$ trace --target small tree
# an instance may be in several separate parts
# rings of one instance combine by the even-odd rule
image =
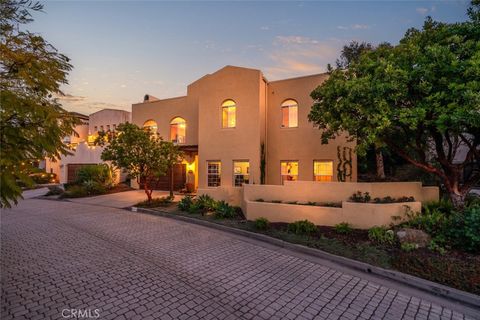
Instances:
[[[34,182],[29,178],[28,173],[32,168],[31,161],[46,158],[56,158],[69,153],[68,146],[62,141],[64,137],[74,134],[74,126],[80,122],[75,116],[64,110],[55,98],[55,94],[61,94],[60,85],[67,83],[67,75],[72,67],[67,57],[61,54],[50,44],[39,35],[25,30],[23,26],[33,21],[30,11],[41,11],[43,6],[37,2],[24,0],[0,0],[0,99],[1,103],[0,116],[0,207],[10,207],[12,202],[17,204],[17,198],[21,196],[22,191],[19,182],[29,186]]]
[[[183,153],[178,146],[170,142],[165,141],[161,141],[161,150],[162,156],[170,174],[169,180],[170,180],[169,190],[170,192],[170,197],[173,198],[174,178],[174,166],[182,161],[183,157]]]
[[[101,134],[97,139],[97,144],[105,144],[105,148],[102,153],[101,158],[105,161],[111,161],[114,166],[124,170],[143,187],[149,202],[152,198],[153,188],[160,177],[166,174],[170,164],[165,157],[165,142],[159,137],[146,130],[141,129],[137,125],[128,123],[118,125],[117,133],[109,138],[107,143]]]
[[[326,143],[340,132],[348,132],[352,140],[356,138],[358,153],[364,152],[369,145],[380,142],[413,165],[440,178],[456,207],[463,207],[466,196],[473,186],[480,181],[480,171],[475,172],[462,182],[463,168],[480,161],[480,36],[479,1],[475,0],[469,10],[470,21],[452,24],[435,22],[427,18],[422,30],[409,29],[398,46],[383,44],[373,50],[363,53],[358,62],[352,63],[347,70],[332,70],[329,79],[310,94],[315,101],[308,118],[322,130],[322,142]]]

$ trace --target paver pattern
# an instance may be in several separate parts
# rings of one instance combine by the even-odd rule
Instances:
[[[71,309],[88,312],[94,319],[97,311],[100,319],[331,319],[474,319],[421,298],[408,295],[397,290],[311,262],[240,239],[218,231],[165,218],[128,212],[123,210],[74,203],[33,199],[23,201],[14,209],[1,211],[1,319],[60,319],[71,318]]]

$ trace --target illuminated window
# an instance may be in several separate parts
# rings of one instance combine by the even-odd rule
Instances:
[[[314,161],[314,179],[315,181],[324,182],[332,181],[333,179],[333,161]]]
[[[241,186],[244,184],[249,184],[249,162],[247,161],[235,161],[233,162],[234,178],[234,186]]]
[[[297,181],[298,179],[298,161],[281,161],[281,174],[282,184],[286,181]]]
[[[207,186],[210,187],[217,187],[221,185],[221,162],[219,161],[207,161]]]
[[[298,103],[294,100],[286,100],[286,101],[282,103],[281,107],[282,113],[282,127],[286,128],[297,127],[298,127]]]
[[[181,144],[185,143],[186,133],[186,122],[183,118],[179,117],[175,117],[170,123],[170,138],[172,142],[176,143]]]
[[[148,120],[144,123],[143,128],[148,130],[153,133],[157,133],[158,132],[158,128],[157,123],[153,120]]]
[[[234,128],[236,125],[236,105],[234,101],[232,100],[226,100],[222,105],[222,127],[225,128]]]

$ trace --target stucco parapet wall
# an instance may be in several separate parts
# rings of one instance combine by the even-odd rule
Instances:
[[[423,187],[421,182],[396,182],[374,183],[344,182],[322,182],[322,183],[311,181],[286,181],[284,185],[244,185],[244,200],[255,200],[259,198],[266,200],[298,201],[301,202],[339,202],[347,200],[357,191],[368,192],[372,198],[382,198],[388,196],[395,198],[399,198],[405,196],[409,197],[413,196],[416,201],[425,202],[438,201],[439,197],[439,191],[438,187]]]
[[[368,229],[374,226],[387,226],[391,224],[396,224],[404,220],[407,211],[419,212],[421,209],[421,202],[390,203],[386,204],[362,203],[349,202],[343,201],[341,208],[290,204],[261,202],[247,200],[245,203],[246,216],[248,220],[254,220],[261,217],[268,219],[271,222],[284,222],[289,223],[301,220],[308,220],[316,225],[329,226],[334,226],[340,223],[345,222],[349,223],[352,227],[362,229]]]

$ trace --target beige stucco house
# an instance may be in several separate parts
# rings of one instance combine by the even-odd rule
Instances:
[[[260,70],[231,66],[227,66],[217,71],[206,75],[189,85],[185,96],[166,99],[158,99],[147,94],[143,102],[132,105],[132,122],[142,127],[148,127],[167,140],[177,143],[185,152],[187,156],[184,162],[175,169],[175,185],[177,189],[183,188],[186,183],[199,190],[230,189],[238,188],[245,184],[260,184],[263,175],[265,184],[281,185],[286,181],[357,181],[357,159],[353,150],[355,145],[343,136],[337,138],[324,145],[321,144],[321,131],[308,122],[307,116],[313,103],[310,93],[327,78],[327,74],[318,74],[276,81],[268,81]],[[261,163],[265,159],[265,169],[262,175]],[[262,144],[265,148],[262,156]]]
[[[49,159],[45,159],[45,168],[47,172],[56,174],[60,183],[72,182],[75,178],[77,169],[84,165],[104,163],[101,159],[101,155],[103,148],[98,146],[94,146],[93,143],[99,131],[115,131],[119,124],[131,121],[131,113],[125,110],[109,109],[103,109],[87,116],[76,113],[76,116],[81,119],[81,123],[75,127],[76,134],[64,138],[64,142],[68,144],[71,148],[71,155],[67,155],[53,161]],[[118,171],[117,180],[121,180],[126,177]]]

